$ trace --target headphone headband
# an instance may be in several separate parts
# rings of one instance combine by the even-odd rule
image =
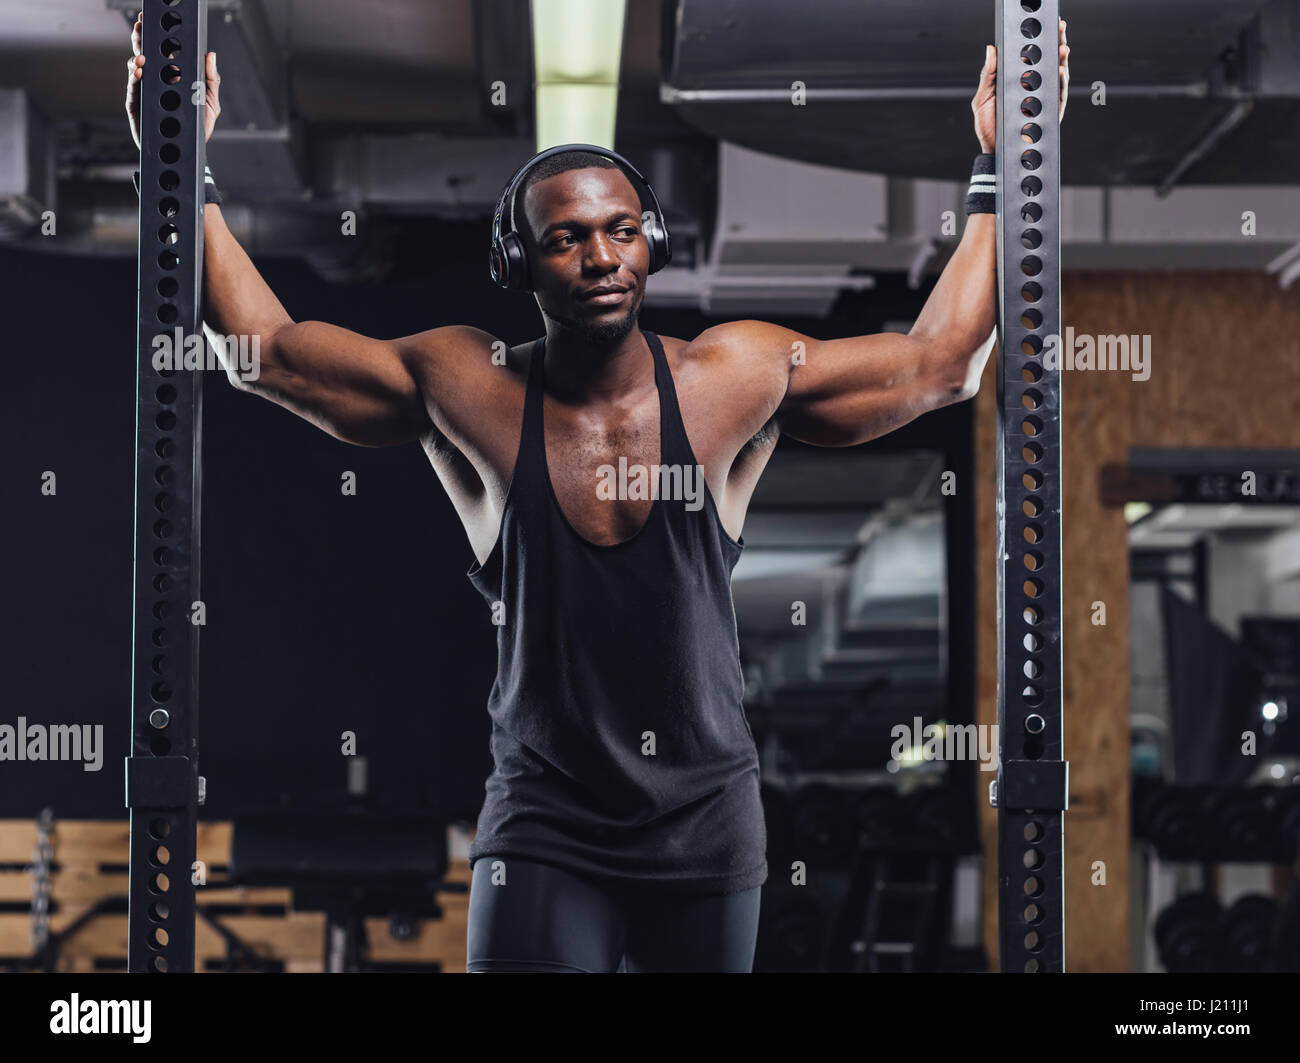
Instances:
[[[490,272],[493,279],[499,286],[527,290],[529,285],[526,257],[515,224],[515,203],[518,187],[535,166],[547,158],[566,152],[585,151],[613,161],[637,186],[643,217],[648,206],[653,216],[653,222],[645,227],[651,251],[650,273],[666,266],[671,256],[667,226],[655,193],[640,171],[624,157],[610,149],[588,143],[570,143],[551,147],[536,154],[517,170],[501,195],[493,216]]]

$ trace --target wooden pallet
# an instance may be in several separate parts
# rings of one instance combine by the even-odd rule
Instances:
[[[127,897],[128,822],[72,821],[57,822],[52,837],[56,870],[51,875],[51,931],[58,933],[105,897]],[[289,888],[198,887],[199,906],[221,905],[223,912],[216,918],[259,956],[280,961],[289,972],[322,972],[325,922],[323,912],[292,912]],[[370,959],[385,963],[438,963],[445,973],[465,972],[469,869],[466,859],[451,859],[446,881],[463,885],[464,892],[440,892],[437,899],[444,912],[442,919],[418,921],[409,940],[394,940],[384,917],[365,919]],[[34,881],[29,868],[37,837],[36,823],[25,820],[0,820],[0,957],[28,957],[32,951],[29,907]],[[127,950],[127,915],[123,913],[98,915],[64,943],[60,953],[59,970],[125,969]],[[197,855],[214,878],[228,865],[232,826],[227,822],[206,822],[198,824]],[[224,961],[227,951],[224,940],[202,917],[196,921],[196,971],[204,971],[211,963]],[[2,870],[19,864],[20,870]]]

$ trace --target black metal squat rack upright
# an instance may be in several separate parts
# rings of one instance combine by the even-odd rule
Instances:
[[[126,762],[126,803],[130,810],[128,967],[131,972],[186,972],[194,970],[196,894],[191,873],[195,861],[197,810],[202,797],[198,766],[198,627],[190,621],[193,604],[199,601],[201,371],[162,364],[163,341],[179,356],[176,340],[197,337],[199,354],[204,350],[199,327],[203,245],[206,0],[140,0],[145,68],[139,83],[141,126],[133,654],[131,706],[131,753]]]
[[[1050,337],[1060,337],[1060,173],[1058,0],[997,0],[998,92],[997,196],[999,315],[997,466],[998,721],[1000,764],[993,797],[998,813],[999,955],[1002,972],[1061,972],[1064,968],[1064,812],[1067,806],[1068,764],[1063,758],[1061,613],[1061,482],[1059,370],[1043,365]]]

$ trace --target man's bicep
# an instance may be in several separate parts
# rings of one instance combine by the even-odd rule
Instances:
[[[398,444],[423,436],[433,425],[432,414],[449,402],[463,405],[464,391],[482,392],[481,383],[493,366],[503,365],[508,345],[478,328],[457,325],[445,326],[389,341],[363,352],[366,360],[356,368],[345,389],[352,401],[352,428]],[[391,445],[388,441],[364,445]]]
[[[395,445],[417,439],[429,421],[415,369],[420,349],[409,337],[397,340],[377,340],[325,322],[307,321],[285,326],[273,335],[257,378],[245,378],[241,386],[290,410],[342,441],[367,446]]]
[[[786,392],[776,416],[783,434],[814,445],[845,446],[868,441],[904,424],[940,403],[934,389],[929,343],[897,332],[827,340],[800,338],[804,357],[792,363]]]

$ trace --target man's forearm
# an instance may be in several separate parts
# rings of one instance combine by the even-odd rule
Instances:
[[[929,341],[954,361],[954,374],[974,384],[980,376],[991,349],[990,339],[996,324],[997,274],[996,265],[996,214],[976,213],[968,216],[963,237],[923,307],[909,334]]]
[[[225,336],[258,337],[258,347],[264,357],[270,350],[270,338],[277,330],[293,321],[228,228],[217,203],[208,203],[204,209],[204,327]]]

